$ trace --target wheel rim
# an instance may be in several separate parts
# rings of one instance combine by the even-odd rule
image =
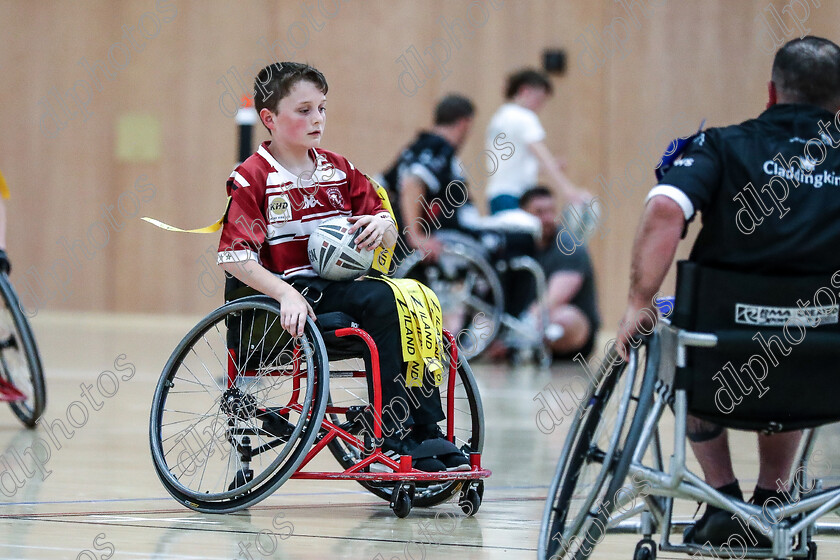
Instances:
[[[4,303],[0,312],[0,375],[26,397],[24,401],[13,401],[9,403],[16,415],[29,426],[33,426],[42,413],[44,406],[44,388],[41,364],[36,344],[29,324],[21,310],[19,302],[7,277],[3,273],[0,285]]]
[[[611,498],[607,496],[623,446],[629,432],[634,411],[632,398],[639,379],[635,353],[632,353],[629,364],[617,366],[607,371],[599,381],[598,389],[586,397],[587,408],[579,423],[571,427],[576,433],[570,433],[551,493],[552,501],[541,539],[545,544],[546,557],[571,558],[587,558],[601,537],[601,528],[613,504]],[[600,509],[603,503],[607,511]]]
[[[159,476],[173,495],[202,502],[233,500],[264,486],[279,484],[275,473],[299,446],[304,445],[301,435],[312,420],[315,389],[317,342],[306,335],[295,341],[288,337],[277,336],[280,319],[276,308],[270,305],[255,306],[246,302],[223,307],[212,314],[187,336],[171,358],[158,385],[152,411],[151,444]],[[228,489],[237,473],[246,466],[241,453],[246,436],[253,450],[261,450],[249,461],[254,477],[243,485]],[[262,429],[266,410],[280,411],[288,417],[277,421],[283,429],[283,439]],[[232,383],[228,383],[228,359],[237,353],[229,350],[228,334],[247,342],[239,346],[241,356],[235,363]],[[290,361],[297,347],[300,354],[300,369],[296,373]],[[261,315],[242,315],[256,309]],[[238,443],[238,451],[234,449],[231,439]]]
[[[474,378],[466,360],[462,360],[456,373],[454,433],[455,445],[466,452],[482,452],[484,438],[483,409]],[[364,378],[350,377],[340,372],[332,371],[330,382],[330,406],[368,406],[367,385]],[[462,481],[448,481],[439,483],[417,483],[413,505],[423,507],[434,505],[448,499],[459,491],[462,485]],[[359,450],[337,438],[328,444],[331,451],[343,468],[347,468],[361,460],[361,454]],[[359,481],[361,485],[379,497],[389,500],[395,483],[384,483],[372,484],[366,481]],[[441,401],[445,411],[448,389],[447,385],[448,370],[440,387]],[[329,413],[330,419],[334,424],[341,424],[345,417],[341,414]],[[446,434],[446,420],[439,422],[442,429]]]
[[[431,288],[438,297],[444,312],[444,326],[456,335],[460,355],[469,360],[483,352],[497,336],[503,308],[503,291],[497,275],[491,266],[481,255],[483,249],[477,244],[468,246],[460,242],[446,244],[437,263],[422,265],[419,258],[406,260],[394,276],[414,278]]]

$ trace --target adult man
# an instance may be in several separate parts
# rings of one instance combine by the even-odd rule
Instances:
[[[542,234],[536,245],[535,259],[539,262],[546,276],[547,283],[546,298],[550,324],[562,327],[562,335],[552,339],[549,344],[555,360],[570,359],[579,353],[588,356],[592,351],[600,322],[593,268],[586,246],[579,247],[570,255],[562,253],[556,244],[557,229],[555,200],[550,190],[543,186],[538,186],[525,192],[520,199],[521,208],[539,219],[542,227]],[[534,299],[536,291],[530,290],[529,301]]]
[[[470,100],[460,95],[450,94],[443,98],[435,108],[434,125],[430,131],[421,131],[412,143],[402,151],[396,162],[383,175],[383,185],[397,194],[394,209],[404,237],[397,245],[396,259],[404,257],[399,251],[421,250],[429,260],[437,260],[442,247],[434,232],[440,229],[460,229],[459,215],[470,204],[463,202],[467,194],[467,188],[461,173],[462,166],[456,155],[465,141],[473,123],[474,105]]]
[[[634,243],[630,293],[626,312],[619,330],[619,344],[626,345],[640,326],[636,318],[651,302],[671,264],[678,243],[686,225],[699,210],[703,215],[703,225],[689,258],[701,264],[734,271],[785,275],[825,273],[840,267],[840,220],[840,198],[834,188],[815,180],[840,171],[840,139],[834,113],[840,109],[840,47],[825,39],[810,36],[787,43],[775,54],[767,108],[759,117],[735,126],[708,130],[696,137],[679,160],[648,195],[646,208]],[[688,437],[708,483],[726,495],[742,498],[732,467],[726,431],[715,425],[689,416]],[[788,432],[771,435],[758,434],[760,464],[758,481],[751,502],[762,505],[769,497],[782,497],[801,432]],[[685,534],[685,542],[721,544],[732,534],[742,533],[741,525],[727,513],[709,505],[703,515]],[[770,540],[754,531],[760,546],[767,546]],[[823,145],[821,159],[814,159],[816,142]]]
[[[563,172],[562,167],[551,153],[545,142],[546,134],[537,115],[553,92],[551,83],[543,73],[530,69],[523,69],[513,74],[508,78],[505,95],[507,102],[498,109],[488,125],[486,137],[487,150],[491,152],[498,147],[495,143],[503,141],[514,145],[515,149],[509,157],[502,157],[488,180],[487,195],[491,214],[519,207],[518,201],[524,191],[537,185],[540,169],[545,173],[552,188],[569,203],[575,204],[584,202],[592,196],[574,186]]]

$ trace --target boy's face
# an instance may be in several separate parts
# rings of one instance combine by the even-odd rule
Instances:
[[[326,96],[311,81],[299,81],[291,89],[289,93],[279,101],[276,114],[264,108],[260,115],[264,123],[270,131],[272,142],[280,147],[293,148],[303,148],[307,149],[319,146],[326,120]]]

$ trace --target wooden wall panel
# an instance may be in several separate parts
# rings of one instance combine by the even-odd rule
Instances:
[[[556,93],[541,114],[552,150],[567,157],[571,178],[600,196],[602,181],[627,183],[592,245],[608,328],[618,319],[626,294],[630,246],[644,195],[653,183],[652,167],[670,137],[687,133],[705,116],[712,126],[752,117],[763,109],[772,54],[763,51],[764,29],[756,16],[771,5],[781,12],[785,2],[708,0],[703,2],[547,0],[321,1],[332,17],[320,15],[317,0],[303,2],[163,0],[48,2],[0,1],[2,123],[0,166],[11,186],[9,237],[15,279],[29,308],[198,313],[219,304],[221,276],[212,264],[217,237],[162,232],[138,220],[147,214],[178,225],[194,227],[214,221],[224,206],[224,182],[234,162],[237,131],[219,101],[228,82],[238,97],[270,55],[262,45],[282,41],[295,60],[308,61],[323,70],[331,84],[324,146],[344,154],[365,171],[380,172],[419,129],[429,124],[435,99],[452,90],[472,96],[478,109],[474,132],[461,154],[466,162],[480,161],[485,124],[501,102],[504,77],[519,66],[538,65],[544,47],[564,47],[569,53],[567,75],[554,79]],[[123,27],[152,22],[149,12],[160,22],[160,30],[131,51],[131,59],[90,96],[87,119],[76,113],[56,136],[44,135],[39,123],[53,91],[65,92],[91,77],[78,60],[106,60],[116,44],[127,43]],[[116,125],[124,115],[144,115],[159,121],[162,156],[154,161],[127,163],[116,158]],[[110,225],[101,213],[147,181],[155,189],[134,216]],[[401,55],[420,53],[428,72],[411,96],[398,86]],[[831,38],[840,5],[822,2],[804,25]],[[451,49],[444,77],[425,50],[445,45]],[[594,46],[597,35],[610,52],[595,63],[584,51],[584,40]],[[51,270],[66,281],[65,294],[49,298]],[[75,265],[61,239],[84,241],[88,256],[77,246]],[[641,163],[632,183],[625,180],[625,169],[637,159]],[[620,49],[603,32],[610,24],[623,42]],[[443,21],[461,21],[454,43]],[[473,185],[475,200],[484,201],[483,180]],[[635,22],[623,5],[632,5]],[[47,287],[39,289],[34,272]],[[290,28],[298,46],[289,41]]]

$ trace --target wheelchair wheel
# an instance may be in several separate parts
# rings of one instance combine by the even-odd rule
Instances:
[[[483,408],[475,379],[467,361],[462,359],[457,371],[454,395],[454,407],[453,432],[455,445],[467,454],[482,451],[484,440],[484,425]],[[330,406],[362,408],[366,407],[369,399],[367,385],[364,378],[340,377],[330,377]],[[443,481],[438,483],[416,483],[415,495],[412,504],[416,507],[430,507],[447,501],[460,491],[464,481]],[[347,469],[362,460],[362,451],[337,438],[327,444],[330,450],[343,468]],[[385,500],[391,500],[395,482],[379,483],[361,480],[358,482],[373,494]],[[364,429],[361,423],[348,421],[344,414],[330,413],[329,417],[332,422],[343,427],[355,435],[360,435]],[[445,412],[448,394],[448,373],[440,386],[441,400]],[[446,434],[446,419],[440,423],[442,430]]]
[[[487,257],[487,251],[482,245],[467,236],[453,232],[442,232],[438,234],[445,245],[437,263],[424,263],[417,253],[410,255],[396,269],[393,277],[415,279],[431,288],[439,299],[444,314],[443,321],[444,327],[456,335],[460,355],[469,360],[481,354],[492,342],[499,332],[504,304],[504,293],[499,278]]]
[[[319,431],[328,398],[328,367],[323,340],[313,322],[308,319],[303,337],[293,338],[280,327],[279,305],[269,297],[255,296],[240,299],[214,310],[189,332],[176,348],[163,370],[154,395],[150,423],[150,442],[155,469],[164,486],[176,500],[197,511],[222,513],[240,510],[256,503],[269,495],[294,473],[306,455]]]
[[[29,324],[21,309],[20,303],[7,275],[0,272],[0,291],[3,301],[3,308],[0,312],[0,376],[5,385],[9,385],[18,392],[24,395],[25,399],[8,401],[15,415],[28,427],[34,427],[44,410],[46,402],[46,394],[41,361],[36,343]]]
[[[638,353],[633,351],[628,363],[616,363],[617,352],[612,348],[605,359],[605,365],[614,364],[599,369],[597,382],[591,385],[574,418],[549,492],[540,533],[538,557],[542,559],[587,559],[594,548],[604,537],[609,516],[615,508],[633,453],[641,435],[644,421],[652,402],[655,375],[641,375]]]

